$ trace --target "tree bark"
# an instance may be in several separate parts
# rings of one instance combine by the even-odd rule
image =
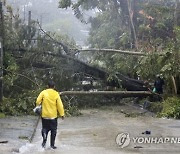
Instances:
[[[146,97],[152,95],[153,95],[153,93],[145,91],[103,91],[91,92],[87,91],[89,92],[85,91],[63,91],[65,92],[60,92],[61,97],[62,96],[67,95],[74,95],[78,96],[83,95],[114,95],[119,96],[123,98],[130,97]]]
[[[0,2],[0,104],[3,100],[3,70],[4,64],[3,66],[4,56],[4,21],[3,8],[1,0]]]
[[[147,56],[148,54],[140,52],[130,51],[117,50],[113,49],[80,49],[82,50],[78,50],[76,51],[83,52],[107,52],[114,53],[125,54],[129,55],[142,56]]]
[[[132,3],[133,3],[135,2],[134,1],[134,0],[133,1],[133,2],[132,2],[130,1],[132,0],[127,0],[128,4],[129,17],[130,21],[131,28],[132,32],[131,31],[133,39],[133,43],[135,47],[136,51],[138,48],[138,44],[136,32],[135,26],[133,20],[134,16],[134,12],[135,13],[133,8],[132,7]]]
[[[176,82],[174,76],[171,76],[171,77],[173,84],[174,92],[177,96],[177,89]]]
[[[179,22],[180,18],[179,20],[180,13],[179,8],[180,10],[180,1],[178,0],[176,0],[175,8],[174,11],[175,9],[174,14],[174,24],[175,26],[179,26],[180,24],[180,20]]]

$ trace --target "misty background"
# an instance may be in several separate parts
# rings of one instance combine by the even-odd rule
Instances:
[[[19,12],[21,19],[25,22],[29,21],[28,20],[28,12],[31,11],[32,16],[32,20],[39,21],[39,22],[44,30],[63,34],[67,34],[70,38],[72,38],[76,41],[77,45],[83,46],[87,45],[87,41],[90,25],[84,24],[79,21],[74,15],[74,14],[73,10],[69,8],[67,9],[62,9],[58,8],[59,2],[59,0],[9,0],[6,2],[12,6],[15,12]],[[85,16],[89,16],[87,13]]]

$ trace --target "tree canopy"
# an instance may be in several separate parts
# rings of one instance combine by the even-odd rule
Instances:
[[[135,74],[139,74],[144,79],[154,80],[156,74],[163,74],[164,78],[166,78],[170,89],[172,82],[171,78],[175,78],[176,85],[180,91],[179,84],[179,57],[179,42],[180,14],[179,10],[180,4],[179,0],[174,0],[170,1],[166,0],[105,0],[86,0],[68,1],[60,0],[59,5],[60,8],[64,8],[71,7],[74,11],[75,16],[83,22],[87,22],[91,23],[91,27],[89,35],[89,43],[91,48],[97,48],[133,50],[146,53],[150,53],[150,56],[142,58],[137,58],[113,54],[105,54],[93,53],[94,63],[99,63],[100,59],[104,67],[108,68],[112,72],[121,72],[132,75]],[[86,14],[87,10],[93,10],[97,13],[87,19]],[[162,52],[163,56],[155,55]]]
[[[56,88],[62,90],[71,90],[75,88],[82,90],[78,87],[84,79],[96,80],[100,84],[99,89],[105,89],[107,84],[103,85],[102,80],[113,81],[117,88],[122,89],[119,83],[122,83],[121,78],[117,74],[122,74],[130,77],[129,81],[137,78],[138,74],[143,81],[153,82],[156,74],[162,74],[166,82],[166,93],[171,94],[176,93],[180,93],[180,43],[180,12],[179,10],[180,4],[179,0],[174,1],[162,0],[72,0],[59,0],[59,7],[66,9],[70,6],[74,11],[74,15],[84,24],[91,23],[88,42],[89,48],[122,50],[140,53],[148,56],[135,56],[109,52],[80,52],[79,48],[74,40],[63,34],[54,32],[45,31],[38,21],[29,20],[28,24],[21,19],[18,12],[14,11],[12,7],[6,3],[3,3],[4,10],[4,23],[0,28],[4,30],[3,46],[4,50],[4,59],[3,70],[4,74],[3,78],[4,100],[0,109],[3,112],[8,112],[9,114],[30,113],[32,112],[33,103],[38,93],[45,87],[45,83],[50,79],[54,79],[57,85]]]

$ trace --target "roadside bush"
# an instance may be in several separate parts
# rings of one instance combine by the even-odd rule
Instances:
[[[5,115],[15,116],[28,115],[35,115],[33,111],[34,106],[35,108],[35,103],[36,99],[39,94],[41,90],[36,90],[32,91],[26,91],[18,96],[17,98],[4,98],[2,103],[0,107],[0,113],[3,113]],[[76,104],[76,100],[72,100],[68,98],[62,100],[64,105],[65,111],[66,116],[77,116],[81,114]],[[1,118],[1,114],[0,115]]]
[[[0,118],[5,118],[5,114],[0,112]]]
[[[37,95],[37,91],[30,91],[32,92],[28,91],[27,93],[27,91],[23,93],[17,96],[19,97],[15,98],[3,98],[3,101],[0,108],[0,112],[4,113],[6,115],[16,116],[25,115],[31,115],[35,113],[33,113],[33,109],[35,106],[35,100],[37,96],[35,95]]]
[[[66,117],[67,116],[77,116],[81,115],[81,113],[77,105],[77,99],[76,99],[73,97],[72,97],[65,96],[61,97],[64,107]]]
[[[147,108],[148,110],[154,113],[158,114],[162,111],[163,107],[163,104],[160,102],[151,102]]]
[[[180,119],[180,98],[176,97],[171,97],[167,98],[165,101],[161,102],[163,103],[163,108],[160,114],[159,115],[160,117],[164,117],[171,118]]]

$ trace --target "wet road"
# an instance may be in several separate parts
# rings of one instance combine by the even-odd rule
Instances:
[[[20,153],[38,154],[41,153],[50,154],[48,153],[63,154],[126,154],[140,154],[138,153],[147,154],[155,153],[159,154],[180,153],[180,143],[161,143],[157,144],[153,143],[134,143],[132,140],[133,137],[171,137],[180,137],[180,121],[178,120],[160,119],[147,116],[129,117],[125,117],[125,115],[120,112],[123,107],[111,107],[107,109],[91,109],[82,111],[83,115],[78,117],[68,117],[63,121],[59,119],[58,133],[56,141],[56,146],[59,148],[55,150],[49,148],[49,139],[48,139],[46,148],[44,149],[41,148],[41,144],[42,140],[40,132],[41,127],[41,123],[39,123],[35,136],[31,144],[28,143],[20,148]],[[122,148],[118,145],[117,145],[115,141],[117,134],[125,132],[129,133],[131,140],[130,144],[126,147]],[[151,131],[151,135],[145,135],[141,133],[147,130]]]
[[[9,116],[8,116],[4,118],[0,118],[0,153],[3,154],[8,154],[13,152],[11,151],[18,151],[18,148],[27,143],[28,141],[31,137],[34,131],[35,126],[38,118],[37,116],[23,116],[19,117],[13,116],[15,117]],[[7,142],[5,143],[1,143],[5,141]]]

